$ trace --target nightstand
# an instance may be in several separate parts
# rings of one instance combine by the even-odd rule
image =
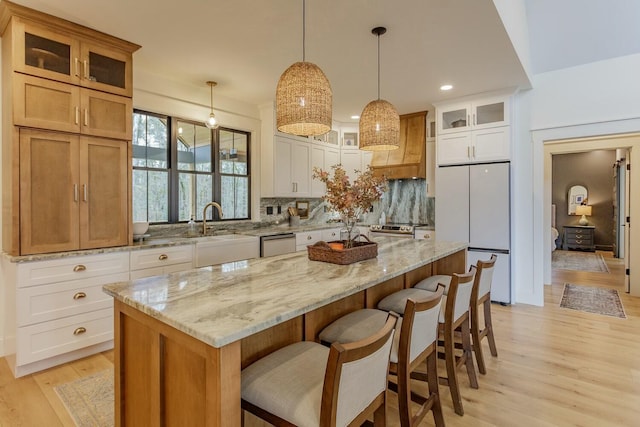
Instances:
[[[563,250],[578,250],[595,251],[594,234],[595,230],[595,226],[581,226],[578,225],[574,226],[563,226],[564,233],[563,246]]]

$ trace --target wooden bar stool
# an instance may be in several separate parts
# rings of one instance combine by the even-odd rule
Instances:
[[[444,287],[440,287],[436,293],[418,291],[419,300],[407,299],[403,311],[403,317],[398,322],[390,359],[389,372],[397,377],[397,384],[390,382],[388,386],[398,394],[400,423],[402,427],[410,427],[417,426],[430,410],[432,412],[436,426],[441,427],[444,423],[438,389],[437,354],[438,321]],[[343,343],[358,340],[372,329],[378,328],[380,323],[389,315],[386,311],[371,309],[358,310],[340,318],[325,328],[319,335],[321,342],[331,343],[336,342]],[[411,382],[412,372],[425,361],[427,370],[428,396],[422,396],[411,390]],[[421,405],[414,415],[411,407],[412,400]]]
[[[260,359],[242,370],[241,377],[242,408],[276,426],[324,427],[345,426],[360,426],[373,414],[375,426],[386,426],[386,394],[389,359],[397,316],[389,315],[382,328],[363,340],[347,344],[335,343],[329,348],[315,342],[303,341],[286,346]]]
[[[494,337],[491,313],[491,295],[490,295],[494,269],[497,256],[493,253],[488,261],[478,260],[476,266],[476,272],[474,290],[471,296],[471,305],[470,309],[471,325],[471,333],[473,340],[473,347],[478,369],[481,374],[486,374],[486,368],[481,344],[481,340],[485,337],[487,337],[492,356],[497,357],[497,350]],[[448,286],[452,276],[440,275],[428,277],[414,286],[417,288],[432,291],[436,289],[438,283],[442,283]],[[480,308],[482,304],[484,311],[484,328],[481,328],[479,316]]]
[[[448,287],[445,283],[445,289],[443,299],[444,310],[441,310],[439,318],[439,333],[444,351],[440,354],[445,360],[447,377],[440,377],[440,383],[449,387],[453,402],[455,412],[459,415],[464,415],[456,369],[465,364],[471,387],[477,389],[478,385],[473,360],[469,321],[470,315],[470,300],[474,285],[475,265],[467,274],[454,274],[450,276]],[[420,289],[418,285],[425,283],[429,278],[418,283],[412,288],[398,291],[382,300],[377,306],[382,310],[397,310],[404,296],[412,292],[430,292],[430,290]],[[456,354],[455,337],[455,331],[459,328],[461,332],[462,348],[462,354]]]

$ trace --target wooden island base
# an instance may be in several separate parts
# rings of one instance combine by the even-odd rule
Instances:
[[[466,271],[466,249],[453,254],[344,298],[219,348],[215,348],[117,300],[115,302],[115,426],[234,426],[241,426],[240,387],[241,369],[263,356],[286,345],[303,340],[317,340],[318,333],[333,320],[352,311],[365,307],[372,308],[385,296],[403,288],[410,287],[423,278],[436,274],[447,274]],[[247,417],[246,426],[256,425]]]

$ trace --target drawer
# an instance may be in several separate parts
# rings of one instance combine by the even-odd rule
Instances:
[[[17,287],[25,287],[83,279],[129,271],[129,251],[104,254],[70,257],[60,259],[19,263],[17,267]]]
[[[93,312],[23,327],[17,328],[16,345],[16,365],[22,365],[45,359],[93,345],[108,341],[113,339],[113,311],[111,307]]]
[[[431,240],[431,241],[435,240],[435,231],[433,230],[416,230],[414,233],[414,238],[416,239]]]
[[[304,245],[304,246],[313,244],[321,240],[322,240],[322,230],[316,230],[316,231],[296,233],[296,246],[300,246]]]
[[[192,261],[193,246],[190,244],[187,245],[131,251],[130,257],[131,270],[145,269],[155,267],[159,267],[176,264],[191,263]]]
[[[109,283],[128,281],[129,277],[128,273],[120,273],[113,275],[101,276],[90,281],[84,280],[78,280],[47,285],[36,286],[18,289],[16,293],[17,307],[17,323],[18,327],[48,321],[112,307],[113,303],[113,298],[102,291],[102,286]]]
[[[340,228],[334,228],[336,229],[332,229],[322,230],[321,235],[321,240],[327,242],[336,240],[340,240]]]
[[[154,267],[146,269],[136,270],[132,270],[130,273],[130,280],[133,280],[148,277],[162,275],[188,270],[193,268],[192,263],[188,262],[189,263],[175,264],[166,266]]]

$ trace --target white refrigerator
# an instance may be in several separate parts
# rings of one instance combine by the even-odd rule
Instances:
[[[510,231],[510,162],[454,166],[441,166],[436,168],[435,233],[438,240],[461,241],[469,241],[468,264],[475,264],[479,259],[488,260],[493,252],[498,256],[493,278],[491,296],[491,300],[507,304],[511,303]]]

